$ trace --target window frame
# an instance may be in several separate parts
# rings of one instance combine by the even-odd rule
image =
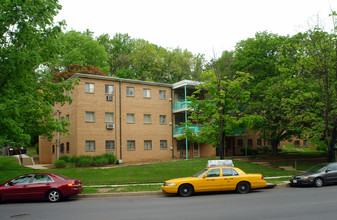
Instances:
[[[133,113],[127,113],[126,116],[126,120],[127,124],[134,124],[135,122],[135,114]],[[130,117],[132,116],[132,118],[131,122],[129,119],[131,119]]]
[[[144,140],[144,150],[152,150],[152,140]]]
[[[166,91],[166,90],[159,90],[159,99],[165,100],[166,98],[167,100]]]
[[[105,112],[105,122],[108,123],[114,123],[114,112]],[[107,120],[107,116],[108,115],[110,115],[110,117],[108,117],[108,118],[112,118],[112,120]]]
[[[105,143],[105,150],[107,151],[111,151],[115,150],[115,145],[114,140],[106,140]],[[109,148],[108,147],[108,143],[112,143],[111,147],[112,146],[113,147]]]
[[[163,150],[167,150],[167,140],[160,140],[160,149]],[[164,143],[166,144],[163,144]],[[164,146],[164,147],[163,148],[163,146]]]
[[[143,88],[143,98],[151,98],[151,89],[147,88]]]
[[[135,95],[135,87],[128,87],[127,85],[126,90],[126,96],[129,97],[134,97]]]
[[[86,111],[85,114],[85,122],[87,122],[91,123],[95,122],[95,112],[91,111]],[[94,116],[92,118],[91,120],[91,116]],[[91,113],[93,115],[90,116]]]
[[[144,124],[151,124],[152,122],[152,118],[151,114],[144,114],[143,119]]]
[[[167,116],[165,115],[160,115],[159,118],[160,124],[164,125],[167,124]],[[162,117],[164,119],[162,122]]]
[[[130,151],[135,151],[136,149],[136,144],[135,140],[127,140],[127,150]]]
[[[95,152],[95,140],[86,140],[85,143],[85,152]]]
[[[91,94],[95,93],[95,83],[93,83],[85,82],[85,93],[87,93]]]
[[[108,95],[113,95],[114,93],[114,86],[110,84],[105,84],[105,94]],[[109,88],[112,88],[112,90],[111,92]]]

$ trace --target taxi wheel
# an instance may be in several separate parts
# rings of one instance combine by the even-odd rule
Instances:
[[[191,196],[193,193],[193,187],[191,185],[187,184],[184,184],[180,186],[178,190],[179,195],[185,197]]]
[[[249,192],[250,190],[250,184],[247,182],[240,182],[237,186],[237,192],[241,194],[245,194]]]

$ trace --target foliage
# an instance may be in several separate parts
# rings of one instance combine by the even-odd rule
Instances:
[[[61,8],[57,0],[15,1],[9,1],[7,0],[2,2],[0,9],[0,18],[1,22],[0,35],[0,67],[2,72],[0,76],[0,125],[1,129],[0,138],[0,145],[22,146],[30,143],[32,136],[41,135],[51,136],[53,131],[67,132],[66,126],[67,124],[54,119],[52,106],[57,102],[62,103],[70,101],[70,97],[64,94],[64,90],[71,90],[73,81],[64,82],[56,84],[51,82],[51,76],[42,69],[38,69],[41,64],[45,64],[54,58],[55,53],[49,51],[53,46],[54,39],[57,37],[61,30],[63,23],[53,24],[53,18]]]
[[[241,72],[232,73],[219,72],[217,68],[215,71],[211,70],[204,72],[202,75],[205,81],[197,87],[197,91],[190,97],[187,98],[191,101],[190,108],[190,114],[185,131],[185,135],[191,142],[206,143],[211,143],[212,145],[220,148],[220,157],[223,158],[225,153],[224,149],[225,142],[223,137],[234,135],[235,131],[245,128],[251,125],[252,122],[258,118],[254,116],[244,114],[244,106],[249,102],[250,92],[244,89],[252,78],[249,74]],[[201,131],[197,134],[187,128],[193,124],[202,125]]]
[[[277,154],[280,141],[289,139],[292,135],[300,135],[301,132],[293,119],[297,113],[293,110],[294,104],[292,95],[296,93],[298,89],[296,79],[292,77],[294,73],[281,71],[279,65],[282,53],[286,57],[291,55],[289,50],[283,50],[285,44],[293,45],[289,38],[265,32],[255,34],[255,38],[251,38],[239,42],[236,47],[234,69],[241,71],[248,71],[254,78],[246,89],[251,92],[251,102],[247,107],[247,111],[260,116],[262,120],[258,121],[253,124],[252,128],[255,132],[259,132],[262,139],[270,140],[272,147],[272,153]]]
[[[64,160],[60,159],[55,161],[54,160],[54,164],[56,168],[62,168],[66,167],[66,162]]]
[[[92,162],[92,157],[90,156],[79,156],[78,161],[79,168],[80,167],[87,167],[91,166]]]
[[[60,52],[58,57],[54,59],[52,63],[49,63],[49,66],[53,72],[59,72],[65,69],[70,65],[75,64],[83,66],[93,66],[97,67],[103,71],[104,73],[108,73],[109,71],[108,57],[104,47],[99,44],[93,37],[91,32],[88,29],[86,32],[82,33],[73,30],[65,33],[61,33],[58,37],[54,42],[54,44]]]
[[[68,65],[66,69],[61,72],[54,72],[53,75],[53,81],[56,82],[61,82],[65,80],[66,80],[72,76],[77,73],[89,74],[93,75],[97,75],[106,76],[106,74],[104,73],[97,67],[86,65],[88,66],[83,66],[76,64],[70,64],[72,65]]]

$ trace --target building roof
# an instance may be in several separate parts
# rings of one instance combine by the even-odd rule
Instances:
[[[176,89],[186,86],[188,88],[194,88],[202,83],[198,81],[186,80],[182,80],[182,81],[172,84],[172,88],[175,89]]]

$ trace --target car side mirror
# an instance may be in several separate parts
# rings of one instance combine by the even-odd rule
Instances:
[[[203,174],[202,177],[202,178],[206,178],[207,176],[207,174]]]
[[[327,169],[326,172],[327,173],[331,171],[331,169]]]
[[[9,182],[8,184],[9,186],[13,186],[14,185],[13,182]]]

